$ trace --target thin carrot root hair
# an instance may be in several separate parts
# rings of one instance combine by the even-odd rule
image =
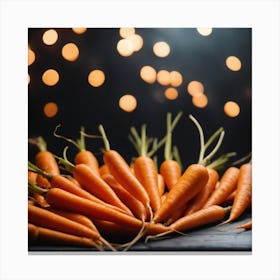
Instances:
[[[102,237],[100,237],[100,241],[112,251],[116,252],[117,250],[114,248],[112,244]]]
[[[146,236],[145,241],[146,244],[150,239],[154,239],[168,235],[173,233],[177,233],[184,236],[188,236],[189,234],[182,232],[172,228],[171,227],[169,231],[168,231],[153,235],[150,235]]]

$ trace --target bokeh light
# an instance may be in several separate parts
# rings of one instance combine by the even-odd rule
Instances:
[[[35,59],[35,55],[34,51],[32,51],[29,47],[28,50],[28,66],[29,66],[34,63]]]
[[[96,87],[100,87],[105,81],[105,75],[103,71],[98,69],[91,71],[88,76],[88,81],[91,86]]]
[[[153,51],[156,56],[160,57],[164,57],[168,56],[170,52],[170,48],[168,44],[166,42],[162,41],[155,43],[153,47]]]
[[[224,111],[226,115],[230,117],[234,117],[238,116],[240,112],[240,108],[238,104],[235,102],[233,101],[229,101],[225,103],[224,107]]]
[[[146,82],[151,84],[155,82],[157,77],[157,75],[156,71],[153,67],[149,66],[143,66],[140,71],[140,77]]]
[[[44,113],[48,118],[52,118],[53,117],[57,114],[58,110],[58,107],[56,103],[54,102],[49,102],[45,104],[43,109]]]
[[[118,53],[122,56],[127,57],[133,54],[134,50],[134,47],[132,41],[128,39],[122,39],[118,41],[117,45],[117,49]]]
[[[77,59],[79,55],[79,50],[75,43],[68,43],[64,45],[62,49],[62,55],[64,58],[65,59],[69,61],[73,61],[77,60]]]
[[[57,71],[53,69],[49,69],[47,70],[43,73],[42,78],[43,83],[44,83],[49,86],[53,86],[57,84],[59,80],[59,75]]]
[[[226,65],[230,70],[235,71],[239,71],[241,68],[241,62],[239,58],[235,56],[230,56],[226,58]]]
[[[28,73],[28,86],[30,83],[30,75]]]
[[[172,87],[168,87],[170,88],[167,88],[164,92],[165,97],[170,100],[175,100],[178,96],[178,90]]]
[[[130,27],[131,28],[126,28],[122,27],[124,28],[120,28],[119,33],[122,38],[127,38],[132,35],[135,34],[135,29]]]
[[[119,100],[119,107],[123,110],[127,112],[131,112],[135,110],[137,106],[137,102],[136,98],[133,95],[129,94],[125,94],[127,95],[123,95]]]
[[[198,33],[202,35],[203,36],[207,36],[211,34],[212,32],[212,28],[197,28]]]
[[[192,96],[195,96],[200,95],[204,93],[204,87],[202,83],[198,81],[192,80],[194,81],[189,82],[188,87],[187,85],[187,89],[188,93]]]
[[[136,34],[131,34],[133,35],[130,35],[127,39],[131,41],[133,46],[133,51],[136,52],[140,50],[142,48],[143,44],[143,39],[140,35]]]
[[[50,29],[46,31],[45,31],[42,38],[43,42],[47,45],[52,45],[56,43],[58,39],[58,34],[55,29]]]
[[[170,73],[166,70],[160,70],[157,74],[157,82],[162,85],[165,86],[169,85],[170,83]]]
[[[75,32],[77,34],[82,34],[86,32],[87,30],[87,28],[72,28],[73,32]]]
[[[199,94],[201,95],[196,95],[192,97],[192,101],[193,105],[199,108],[203,108],[207,106],[208,102],[208,99],[206,95],[204,94]]]
[[[181,85],[183,82],[183,77],[180,72],[176,71],[171,71],[170,74],[170,82],[171,86],[176,87],[182,86]]]

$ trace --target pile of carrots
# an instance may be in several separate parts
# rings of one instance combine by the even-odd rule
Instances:
[[[78,149],[72,163],[67,158],[66,153],[68,146],[64,149],[63,158],[53,154],[48,148],[42,136],[28,141],[35,145],[40,149],[36,154],[34,163],[28,162],[28,236],[30,244],[52,244],[94,248],[98,250],[127,251],[140,240],[147,240],[167,235],[184,233],[195,228],[213,224],[219,225],[236,221],[252,204],[252,162],[241,162],[240,167],[228,164],[229,158],[236,153],[225,154],[215,159],[215,155],[221,145],[225,133],[223,128],[219,128],[205,143],[203,131],[199,123],[193,116],[189,116],[197,128],[199,133],[201,147],[198,161],[183,169],[177,146],[172,145],[172,133],[183,114],[180,111],[172,121],[172,114],[167,113],[166,124],[166,135],[160,140],[147,136],[147,125],[142,125],[140,134],[135,127],[131,127],[129,138],[137,153],[130,163],[116,150],[112,149],[102,124],[98,128],[99,132],[96,136],[87,134],[82,126],[80,133],[80,138],[76,141],[67,138],[57,133],[59,126],[55,128],[54,136],[74,145]],[[102,139],[103,162],[99,162],[94,153],[85,147],[85,137],[91,138]],[[159,163],[157,156],[162,147],[164,151],[164,160]],[[216,141],[213,149],[205,156],[206,152],[212,145]],[[243,227],[248,230],[252,225],[251,221]]]

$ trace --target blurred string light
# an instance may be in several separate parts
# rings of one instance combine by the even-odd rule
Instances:
[[[169,85],[170,83],[170,75],[168,71],[166,70],[160,70],[159,72],[158,70],[157,77],[157,82],[162,85],[165,86]]]
[[[87,30],[87,28],[72,28],[73,32],[77,34],[82,34],[86,32]]]
[[[239,58],[235,56],[230,56],[226,58],[226,65],[230,70],[235,71],[239,71],[241,68],[241,62]]]
[[[174,87],[178,87],[182,85],[181,84],[183,83],[183,77],[180,72],[176,71],[171,71],[170,74],[170,85]]]
[[[187,90],[188,92],[191,96],[195,96],[200,95],[204,93],[204,87],[202,83],[198,81],[194,80],[190,82],[189,82],[187,86]]]
[[[129,94],[125,94],[127,95],[123,95],[119,100],[119,106],[123,111],[127,112],[131,112],[135,110],[137,106],[137,102],[136,98],[133,95]]]
[[[53,86],[57,84],[59,80],[59,75],[57,71],[53,69],[49,69],[47,70],[43,73],[42,78],[43,83],[49,86]]]
[[[79,50],[75,43],[68,43],[64,45],[62,49],[62,54],[63,58],[69,61],[73,61],[77,60],[77,59],[79,55]]]
[[[49,102],[45,104],[43,109],[44,113],[48,118],[52,118],[53,117],[57,114],[58,110],[58,107],[56,103],[54,102]]]
[[[166,42],[162,41],[158,42],[156,42],[153,46],[153,51],[156,56],[163,58],[163,57],[167,57],[169,55],[170,51],[170,47]]]
[[[153,67],[149,66],[145,65],[147,66],[143,66],[140,71],[140,76],[143,80],[144,81],[150,84],[152,84],[156,81],[157,77],[157,73],[155,69]]]
[[[58,34],[55,29],[50,29],[46,31],[43,34],[42,38],[43,42],[47,45],[52,45],[56,43],[58,39]]]
[[[240,108],[238,104],[235,102],[233,101],[229,101],[225,103],[224,107],[224,111],[226,115],[230,117],[234,117],[238,116],[240,112]]]
[[[204,94],[199,94],[201,95],[196,95],[192,97],[192,101],[193,105],[199,108],[205,108],[208,104],[208,99],[206,95]]]
[[[100,87],[105,81],[105,75],[103,71],[98,69],[94,70],[93,70],[89,73],[88,77],[88,81],[91,86],[96,87]]]
[[[209,36],[212,32],[212,28],[197,28],[198,33],[202,35],[203,36]]]
[[[35,55],[34,51],[29,48],[28,49],[28,66],[29,66],[34,63],[35,59]]]
[[[120,55],[126,57],[131,56],[134,52],[138,52],[143,46],[144,40],[143,42],[143,38],[140,35],[135,33],[135,29],[133,28],[120,28],[119,32],[122,39],[119,40],[117,44],[117,50]]]
[[[177,99],[178,95],[178,90],[172,87],[168,87],[170,88],[167,88],[164,92],[165,97],[170,100],[174,100]]]

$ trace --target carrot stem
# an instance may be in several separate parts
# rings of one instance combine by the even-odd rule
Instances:
[[[204,147],[205,151],[207,150],[207,149],[211,144],[219,135],[223,130],[223,127],[221,127],[209,138]]]
[[[44,171],[36,166],[37,165],[32,164],[29,160],[28,162],[28,170],[39,174],[48,179],[52,178],[52,175],[49,174]]]
[[[173,146],[173,151],[172,153],[175,160],[179,164],[181,168],[183,167],[181,159],[178,148],[177,146]]]
[[[222,155],[214,161],[211,163],[207,165],[207,167],[212,168],[216,170],[219,170],[225,167],[225,165],[231,157],[236,156],[236,153],[235,152],[231,152],[231,153],[224,154]]]
[[[45,195],[47,192],[48,191],[44,189],[39,187],[33,182],[29,180],[28,181],[28,187],[31,191],[31,192],[40,194],[41,195]]]
[[[100,124],[98,127],[98,128],[100,132],[104,143],[105,151],[110,151],[110,146],[109,141],[107,137],[104,129],[102,125]]]

